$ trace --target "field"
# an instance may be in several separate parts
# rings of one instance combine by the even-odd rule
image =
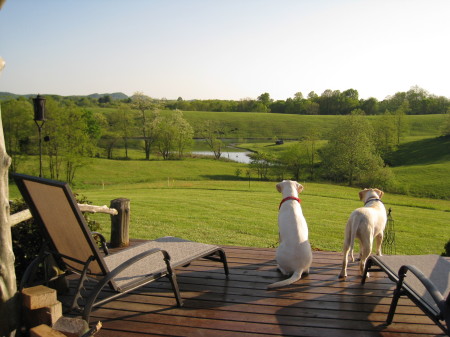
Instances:
[[[244,177],[247,165],[223,160],[217,161],[205,158],[190,158],[176,161],[144,160],[142,152],[131,150],[131,160],[90,159],[77,173],[72,189],[98,205],[109,204],[110,200],[122,197],[131,199],[131,237],[149,239],[166,235],[173,235],[208,243],[260,247],[276,247],[278,238],[277,215],[280,196],[275,189],[275,182],[262,182],[253,177],[249,180]],[[409,129],[400,148],[392,159],[393,167],[398,183],[403,186],[405,195],[386,193],[384,202],[387,209],[392,208],[396,237],[396,253],[401,254],[440,254],[450,237],[450,152],[449,139],[437,138],[443,116],[408,116]],[[309,226],[311,243],[314,249],[336,251],[341,251],[345,223],[351,211],[362,205],[358,200],[359,189],[341,186],[300,181],[306,188],[301,196],[303,210]],[[195,126],[203,119],[219,120],[236,129],[235,138],[254,138],[253,142],[243,145],[255,149],[273,149],[273,131],[278,129],[277,138],[299,139],[310,128],[317,128],[324,136],[337,122],[340,116],[307,116],[242,113],[185,112],[186,118]],[[37,158],[30,158],[22,164],[21,172],[36,175],[38,167]],[[109,216],[95,214],[94,218],[102,224],[102,233],[110,236]],[[10,192],[11,198],[18,197],[18,190],[11,184]],[[433,198],[419,198],[406,195],[416,193]]]
[[[313,129],[319,132],[325,139],[328,132],[335,127],[342,116],[328,115],[315,115],[311,116],[307,115],[280,114],[249,112],[227,112],[183,111],[184,116],[196,131],[199,125],[206,120],[215,121],[224,126],[228,133],[227,138],[247,138],[271,139],[275,138],[282,139],[298,139],[304,136],[306,132]],[[441,125],[446,117],[445,115],[407,115],[406,120],[408,125],[406,136],[411,137],[435,137],[439,135]],[[93,108],[94,111],[104,113],[110,112],[114,109],[108,108]],[[368,116],[369,120],[373,120],[383,118],[382,116]],[[161,115],[171,113],[168,111],[161,111]]]
[[[98,205],[109,204],[110,200],[122,197],[131,199],[131,221],[130,236],[136,238],[153,238],[166,235],[175,235],[208,243],[260,247],[276,247],[278,238],[277,223],[277,213],[280,195],[275,188],[275,182],[263,182],[236,177],[235,172],[238,168],[244,169],[246,165],[209,159],[191,159],[180,161],[126,161],[94,159],[91,163],[79,172],[80,178],[73,189]],[[449,216],[450,201],[386,194],[384,200],[387,209],[391,206],[396,228],[396,253],[412,254],[441,253],[450,236]],[[358,200],[358,189],[333,185],[302,182],[306,189],[301,196],[303,210],[309,225],[311,243],[315,249],[337,251],[341,250],[344,227],[350,212],[361,204]],[[92,216],[102,224],[102,232],[109,237],[109,215]],[[11,197],[19,196],[15,186],[11,186]]]

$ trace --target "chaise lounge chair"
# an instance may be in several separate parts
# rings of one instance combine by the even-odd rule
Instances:
[[[364,284],[369,270],[381,270],[385,272],[391,280],[397,284],[393,297],[387,320],[388,325],[392,323],[398,301],[401,295],[406,295],[420,308],[449,336],[450,320],[450,258],[446,258],[436,255],[413,255],[409,256],[399,255],[394,255],[390,256],[372,256],[368,259],[361,283]]]
[[[176,279],[174,268],[187,265],[194,260],[202,258],[222,262],[226,276],[228,269],[225,252],[218,246],[194,242],[174,237],[165,237],[139,244],[108,255],[107,249],[101,253],[88,227],[68,184],[56,181],[19,174],[13,174],[14,179],[36,222],[41,226],[49,249],[42,253],[29,267],[25,273],[20,287],[25,286],[36,268],[50,253],[58,262],[58,267],[68,274],[79,274],[79,278],[76,293],[73,298],[71,309],[82,310],[79,306],[81,299],[85,301],[84,309],[82,314],[84,319],[89,322],[89,318],[92,308],[98,306],[163,277],[169,277],[178,307],[183,305]],[[87,280],[97,282],[87,295],[81,294]],[[112,290],[107,297],[96,300],[107,283]]]

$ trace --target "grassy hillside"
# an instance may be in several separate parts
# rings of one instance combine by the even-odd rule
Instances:
[[[121,197],[129,198],[131,202],[131,222],[130,236],[136,238],[153,238],[165,235],[175,235],[210,243],[263,247],[275,247],[278,239],[277,213],[281,195],[275,190],[275,182],[249,181],[235,176],[236,169],[245,169],[245,165],[232,162],[218,161],[210,159],[191,159],[179,161],[126,161],[93,159],[91,163],[78,172],[77,184],[72,188],[98,205],[109,204],[110,200]],[[442,253],[445,242],[450,238],[449,214],[450,201],[411,197],[386,193],[384,200],[387,209],[392,206],[397,238],[397,253],[413,254]],[[342,247],[343,233],[346,221],[352,210],[361,206],[358,196],[358,189],[332,185],[303,182],[305,189],[301,196],[303,210],[309,225],[311,242],[315,249],[339,251]],[[110,219],[106,214],[93,216],[103,224],[101,231],[108,236]],[[11,197],[19,196],[16,187],[11,185]]]
[[[188,111],[184,113],[185,118],[194,126],[199,124],[203,120],[215,120],[229,126],[229,129],[237,129],[236,133],[229,135],[237,138],[271,138],[276,137],[280,139],[297,139],[302,137],[311,129],[317,130],[325,139],[327,133],[337,125],[342,116],[316,116],[262,113],[215,112],[190,112]],[[406,137],[436,137],[440,135],[440,128],[446,115],[419,115],[417,116],[405,116],[407,126]],[[371,120],[382,118],[382,116],[367,116]]]
[[[230,138],[261,138],[298,139],[305,135],[308,131],[312,129],[316,130],[326,138],[327,133],[336,126],[339,120],[343,116],[331,116],[327,115],[319,116],[265,113],[235,112],[215,112],[193,111],[184,111],[184,116],[195,129],[198,126],[205,120],[213,120],[227,126],[228,130],[235,130],[226,136]],[[404,117],[408,126],[405,136],[410,137],[436,137],[440,135],[440,127],[446,115],[419,115],[415,116],[409,115]],[[97,112],[108,113],[114,110],[113,108],[92,108]],[[368,116],[371,121],[383,117],[381,116]],[[171,111],[162,111],[163,115]]]
[[[450,137],[440,137],[436,138],[430,138],[404,143],[399,148],[392,156],[390,160],[394,172],[396,177],[398,192],[406,194],[426,196],[433,198],[450,199]]]
[[[437,163],[444,163],[450,161],[450,137],[439,137],[437,138],[427,138],[415,141],[408,142],[401,144],[398,150],[394,153],[390,159],[391,166],[416,165],[427,165]]]

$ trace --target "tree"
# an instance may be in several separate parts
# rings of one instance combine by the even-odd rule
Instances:
[[[257,100],[263,104],[266,108],[266,111],[268,111],[270,103],[274,102],[273,101],[270,97],[269,93],[265,92],[267,93],[264,93],[259,96],[258,96]]]
[[[340,121],[338,125],[330,134],[328,144],[321,149],[320,154],[322,158],[322,164],[328,177],[338,181],[347,181],[350,186],[359,178],[362,172],[374,167],[383,167],[383,162],[380,156],[376,154],[374,145],[372,141],[372,127],[364,116],[362,110],[354,110],[352,114],[345,117]]]
[[[158,149],[164,160],[169,159],[172,151],[174,147],[174,136],[177,130],[168,116],[160,117],[155,120],[155,124],[158,131],[157,132],[158,136],[155,143]]]
[[[305,114],[310,115],[318,115],[320,107],[319,104],[308,99],[303,102],[304,110],[305,110]]]
[[[66,138],[64,153],[66,180],[68,183],[72,183],[77,169],[85,165],[88,157],[92,156],[93,150],[93,144],[87,131],[88,127],[82,110],[73,105],[66,108],[65,114],[65,118],[68,128],[68,133],[65,134],[70,136]]]
[[[48,157],[50,176],[54,179],[59,179],[64,169],[66,182],[73,182],[76,170],[80,167],[85,164],[87,157],[92,155],[93,151],[93,142],[89,135],[87,122],[85,118],[86,114],[72,103],[67,105],[58,103],[50,97],[47,97],[46,108],[47,121],[44,126],[44,132],[50,141],[44,142],[43,148]]]
[[[410,109],[409,108],[409,104],[406,100],[395,110],[394,114],[395,118],[395,129],[397,140],[397,146],[400,145],[400,140],[402,136],[406,131],[408,127],[407,120],[406,122],[405,116]]]
[[[447,113],[442,126],[442,135],[445,136],[450,136],[450,108],[448,108]]]
[[[150,159],[151,147],[155,143],[157,139],[156,130],[156,124],[155,122],[158,116],[158,112],[159,104],[148,96],[145,95],[141,92],[136,92],[132,97],[132,107],[140,112],[139,123],[136,125],[140,125],[142,137],[143,137],[144,145],[145,159],[148,160]]]
[[[4,133],[7,153],[11,156],[11,163],[10,170],[13,172],[17,172],[19,164],[24,154],[28,152],[30,143],[30,136],[36,133],[36,129],[33,128],[33,114],[30,102],[22,98],[15,100],[11,100],[3,103],[3,110],[2,117],[5,128]]]
[[[309,93],[307,97],[309,99],[312,101],[316,101],[319,97],[314,91],[313,91],[309,92]]]
[[[101,105],[105,105],[111,103],[112,101],[112,99],[110,95],[105,95],[101,97],[98,100],[98,101]]]
[[[304,99],[303,94],[300,92],[296,92],[294,95],[294,100],[298,100],[300,101]]]
[[[107,159],[113,159],[113,150],[120,138],[118,131],[119,128],[117,124],[120,118],[117,113],[117,111],[114,111],[109,114],[102,115],[102,121],[101,119],[102,129],[102,133],[100,138],[99,147],[105,149]]]
[[[19,325],[20,319],[19,313],[20,307],[20,299],[18,291],[17,293],[16,277],[14,265],[14,255],[12,247],[12,241],[11,228],[9,222],[9,216],[10,212],[9,199],[8,172],[11,160],[7,153],[4,140],[3,127],[2,122],[0,117],[0,211],[0,302],[0,336],[14,336]],[[0,57],[0,73],[2,68],[2,61]]]
[[[315,169],[316,163],[316,159],[317,151],[316,147],[317,143],[320,139],[320,135],[317,129],[311,127],[307,130],[304,141],[303,142],[306,150],[307,164],[308,168],[309,166],[310,178],[312,180],[314,180]]]
[[[174,114],[173,118],[174,122],[178,129],[175,135],[175,143],[176,149],[178,153],[179,158],[182,158],[184,152],[192,143],[193,138],[194,134],[194,131],[192,127],[186,119],[184,119],[183,114],[179,112]]]
[[[285,152],[281,156],[281,160],[286,166],[288,170],[292,173],[294,180],[298,181],[300,178],[301,169],[306,166],[307,158],[304,147],[299,141],[288,146]]]
[[[187,147],[191,144],[194,132],[190,124],[183,117],[183,113],[179,111],[166,116],[158,118],[157,122],[157,130],[158,138],[156,142],[158,149],[164,160],[170,159],[176,152],[178,158],[182,158],[183,154]]]
[[[406,93],[406,99],[408,102],[411,114],[419,114],[423,113],[424,107],[423,102],[424,104],[429,97],[430,97],[430,95],[427,91],[423,89],[418,86],[412,86]]]
[[[271,164],[273,163],[275,159],[273,155],[272,154],[261,151],[259,152],[250,154],[249,156],[251,159],[250,167],[257,172],[258,176],[259,176],[260,180],[266,180],[268,176],[269,170],[271,168]]]
[[[66,138],[69,136],[67,128],[63,116],[59,111],[60,107],[58,103],[50,97],[46,97],[46,115],[47,121],[43,130],[44,134],[48,137],[49,141],[44,143],[43,150],[48,157],[50,176],[53,179],[58,179],[60,174],[63,158],[62,154]]]
[[[225,135],[225,129],[224,125],[222,125],[215,121],[210,120],[206,120],[200,127],[199,134],[205,141],[210,149],[214,154],[214,159],[220,159],[222,152],[222,148],[224,145],[223,140],[219,139]]]
[[[12,248],[12,244],[11,227],[9,223],[9,216],[10,212],[9,199],[8,171],[11,163],[11,159],[7,153],[5,145],[2,120],[1,115],[1,108],[0,110],[0,335],[5,336],[14,337],[19,326],[20,316],[19,293],[17,292],[16,277],[14,266],[14,254]],[[0,74],[5,64],[0,56]],[[0,0],[0,10],[5,1],[6,0]]]
[[[373,124],[374,130],[374,139],[373,139],[376,151],[385,161],[388,157],[397,147],[396,116],[395,116],[387,110],[384,114],[375,120]]]
[[[118,125],[118,131],[124,142],[125,154],[125,158],[127,159],[129,158],[128,154],[129,140],[131,136],[134,125],[135,118],[134,114],[127,104],[120,104],[117,110],[118,120],[117,127]]]
[[[359,106],[359,94],[357,90],[353,89],[348,89],[341,93],[339,99],[340,103],[339,112],[337,113],[344,114],[348,114]]]
[[[366,100],[363,100],[363,102],[361,106],[361,108],[366,114],[367,115],[374,115],[378,113],[378,106],[379,104],[377,99],[372,97],[371,97]]]

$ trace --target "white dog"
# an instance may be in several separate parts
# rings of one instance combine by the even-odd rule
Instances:
[[[387,218],[385,207],[381,201],[384,192],[378,189],[365,189],[359,192],[360,200],[364,202],[364,206],[353,211],[350,216],[346,226],[343,251],[344,255],[341,272],[339,277],[344,279],[347,275],[348,253],[351,251],[352,262],[354,262],[353,249],[355,237],[359,239],[360,243],[360,272],[363,276],[366,261],[372,250],[374,236],[377,240],[377,246],[376,255],[382,256],[381,249],[382,241]]]
[[[285,180],[276,185],[277,190],[282,193],[283,199],[280,204],[278,217],[279,233],[280,243],[276,253],[276,258],[279,270],[285,275],[292,275],[288,279],[274,283],[269,285],[268,288],[274,288],[288,285],[300,279],[303,273],[309,273],[309,269],[312,262],[312,252],[310,244],[308,240],[308,229],[306,221],[303,215],[298,194],[302,192],[304,186],[294,181]]]

